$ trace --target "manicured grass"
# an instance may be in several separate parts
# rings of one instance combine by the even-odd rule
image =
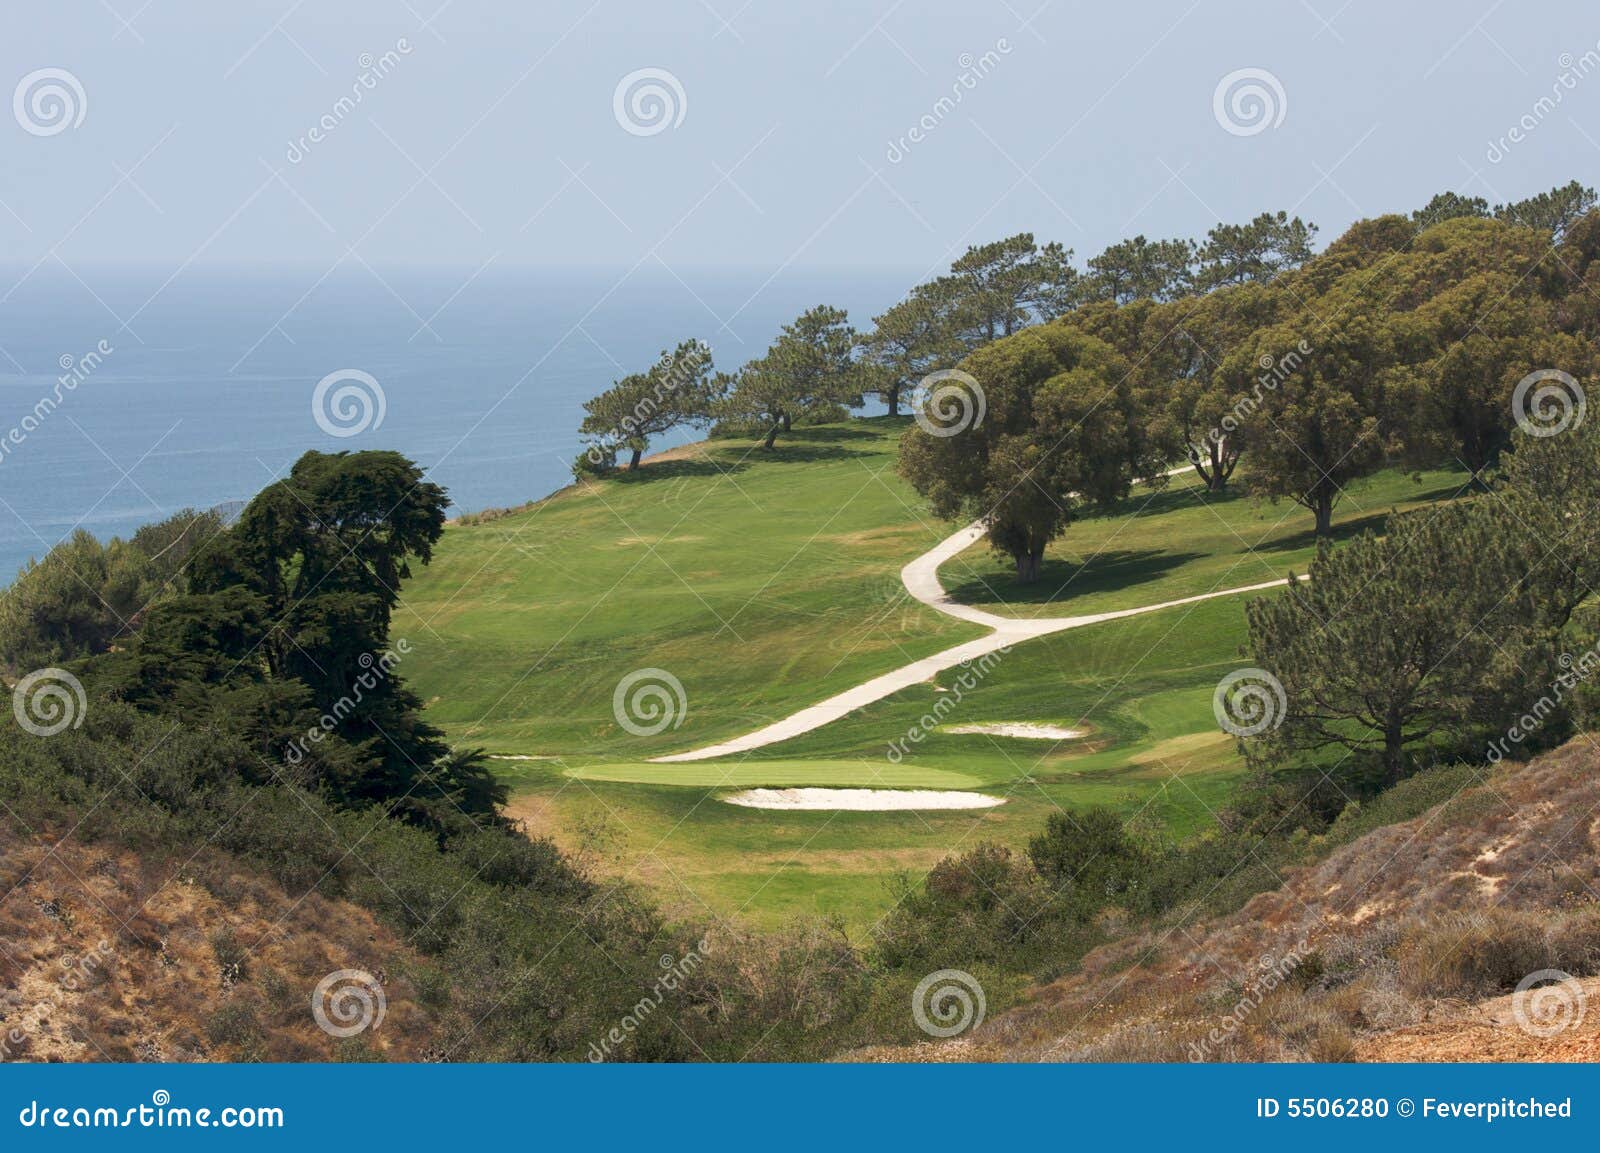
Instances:
[[[568,768],[566,776],[587,781],[603,781],[730,789],[754,786],[794,787],[815,786],[940,789],[973,789],[990,782],[986,776],[908,764],[895,765],[883,760],[819,759],[755,761],[723,760],[666,764],[611,762]]]
[[[928,610],[904,594],[899,567],[947,534],[894,472],[897,436],[907,422],[882,419],[795,431],[768,455],[741,440],[692,446],[630,475],[567,490],[517,513],[482,524],[448,527],[431,564],[407,582],[393,630],[416,646],[406,671],[451,739],[504,753],[614,756],[635,759],[688,748],[746,731],[880,673],[983,631]],[[682,682],[688,705],[681,726],[647,738],[627,733],[613,716],[613,691],[624,674],[643,668],[662,668]]]
[[[1240,472],[1231,491],[1210,495],[1190,471],[1170,477],[1163,492],[1139,489],[1113,511],[1075,523],[1049,548],[1041,578],[1028,586],[1017,586],[1010,566],[981,543],[943,565],[940,580],[957,600],[1017,616],[1069,616],[1128,608],[1283,578],[1290,568],[1304,572],[1316,548],[1310,513],[1289,501],[1274,503],[1245,494]],[[1335,536],[1340,539],[1368,529],[1380,531],[1388,514],[1460,494],[1469,481],[1465,471],[1433,471],[1416,475],[1389,470],[1350,484],[1335,511]]]
[[[1021,849],[1057,808],[1103,804],[1127,813],[1144,812],[1181,836],[1207,826],[1242,769],[1232,741],[1217,729],[1210,702],[1222,674],[1246,663],[1235,654],[1244,632],[1242,598],[1227,598],[1041,638],[1015,647],[943,717],[943,723],[1031,720],[1091,729],[1085,739],[1060,743],[933,731],[898,765],[888,758],[888,742],[909,732],[943,695],[932,685],[916,686],[812,733],[747,757],[684,764],[517,762],[517,812],[539,812],[535,827],[572,849],[582,847],[575,831],[602,825],[612,833],[605,871],[645,880],[684,913],[706,906],[768,925],[796,915],[838,913],[856,931],[864,931],[894,900],[886,880],[902,870],[918,875],[943,857],[989,839]],[[1000,808],[954,812],[796,813],[742,809],[720,799],[739,788],[761,785],[973,788],[1008,799]]]
[[[691,446],[632,475],[569,490],[500,519],[448,529],[432,564],[408,581],[395,630],[415,645],[405,671],[454,742],[554,759],[493,762],[514,793],[512,812],[610,875],[647,883],[670,910],[735,916],[770,925],[796,915],[838,915],[859,934],[893,904],[892,880],[988,839],[1021,849],[1057,809],[1098,804],[1162,821],[1176,837],[1208,827],[1244,768],[1233,741],[1216,725],[1211,696],[1222,675],[1243,665],[1245,595],[1226,597],[1021,642],[954,696],[958,668],[790,741],[719,761],[655,764],[647,759],[746,732],[901,664],[982,632],[920,606],[903,591],[898,570],[957,527],[934,521],[894,472],[896,440],[906,421],[873,420],[801,431],[771,457],[740,441]],[[1073,615],[1141,605],[1270,580],[1305,566],[1315,550],[1306,513],[1237,494],[1213,497],[1180,475],[1162,492],[1139,491],[1118,510],[1074,524],[1052,549],[1043,580],[1022,590],[982,545],[946,564],[942,577],[959,599],[1024,614]],[[727,805],[722,797],[753,785],[975,789],[1007,799],[998,809],[938,812],[772,812]],[[1386,511],[1456,494],[1462,476],[1389,472],[1353,485],[1337,520],[1340,533],[1381,527]],[[627,732],[613,714],[612,691],[627,672],[663,668],[681,680],[689,705],[680,725],[643,738]],[[1019,720],[1089,730],[1083,738],[1058,742],[945,732],[943,726]]]

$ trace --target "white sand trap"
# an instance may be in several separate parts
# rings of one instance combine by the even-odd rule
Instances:
[[[721,799],[728,803],[751,808],[796,811],[881,811],[970,809],[994,807],[1004,803],[1004,799],[974,792],[954,791],[808,787],[804,788],[758,788],[746,790]]]
[[[1057,740],[1075,739],[1086,735],[1086,730],[1078,730],[1059,726],[1020,722],[1006,723],[983,723],[941,727],[940,731],[953,734],[981,734],[1024,739]]]

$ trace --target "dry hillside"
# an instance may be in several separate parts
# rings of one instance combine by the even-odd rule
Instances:
[[[1037,990],[1027,1003],[952,1041],[859,1054],[867,1060],[1179,1061],[1188,1060],[1597,1060],[1600,1052],[1600,743],[1585,735],[1528,765],[1506,766],[1415,820],[1376,829],[1313,865],[1286,874],[1280,889],[1259,895],[1236,915],[1206,920],[1183,914],[1093,951],[1076,973]],[[1517,985],[1539,970],[1559,970],[1572,979],[1539,981],[1519,995]]]
[[[0,821],[0,1060],[119,1061],[418,1059],[426,1054],[430,1024],[404,977],[417,958],[359,907],[313,894],[296,901],[276,884],[220,854],[202,853],[191,859],[157,860],[47,835],[19,837]],[[311,995],[324,976],[341,969],[365,970],[381,982],[384,1010],[381,1022],[339,1040],[320,1028],[311,1011]],[[337,1029],[361,1020],[358,1000],[347,1000],[343,1012],[325,1001],[327,1017]]]

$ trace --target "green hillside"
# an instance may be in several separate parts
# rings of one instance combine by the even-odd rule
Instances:
[[[653,884],[670,904],[769,922],[797,912],[838,913],[861,928],[892,903],[887,881],[984,838],[1022,845],[1058,806],[1098,803],[1145,812],[1183,834],[1205,826],[1243,764],[1211,713],[1216,681],[1241,663],[1245,596],[1224,597],[1017,643],[979,678],[944,724],[1032,721],[1086,730],[1067,743],[932,731],[897,764],[887,753],[947,691],[952,673],[913,687],[805,735],[732,758],[658,765],[647,758],[731,738],[984,631],[918,604],[901,586],[898,570],[958,527],[931,520],[894,470],[897,435],[907,422],[879,419],[801,430],[771,455],[742,442],[711,442],[666,454],[637,473],[569,489],[519,511],[447,529],[433,563],[408,581],[394,631],[412,641],[406,672],[452,740],[516,758],[494,762],[515,793],[513,811],[535,830]],[[940,577],[958,599],[1008,614],[1065,616],[1145,605],[1279,578],[1313,554],[1309,517],[1296,506],[1207,493],[1188,476],[1175,476],[1162,492],[1139,490],[1119,509],[1073,526],[1053,548],[1041,581],[1019,596],[1006,568],[980,544],[944,566]],[[1008,798],[998,809],[945,812],[772,812],[734,807],[718,800],[736,788],[766,785],[978,789]],[[612,692],[627,672],[663,668],[684,684],[683,724],[651,736],[633,736],[613,716]],[[1457,493],[1460,476],[1386,472],[1352,485],[1339,510],[1342,530],[1379,525],[1388,510]]]

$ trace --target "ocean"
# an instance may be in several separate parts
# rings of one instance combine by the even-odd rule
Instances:
[[[672,269],[651,263],[637,269],[373,270],[352,259],[329,275],[322,269],[94,268],[56,263],[0,269],[0,584],[79,526],[105,539],[178,511],[244,501],[281,474],[307,449],[394,448],[415,460],[449,491],[453,514],[516,504],[548,494],[568,481],[584,401],[688,337],[710,343],[719,369],[732,369],[763,352],[781,325],[816,303],[845,307],[859,329],[905,293],[917,271]],[[334,403],[343,387],[376,393],[349,369],[375,380],[383,406]],[[312,406],[318,383],[340,373],[325,391],[321,425]],[[683,433],[657,447],[693,438]]]

